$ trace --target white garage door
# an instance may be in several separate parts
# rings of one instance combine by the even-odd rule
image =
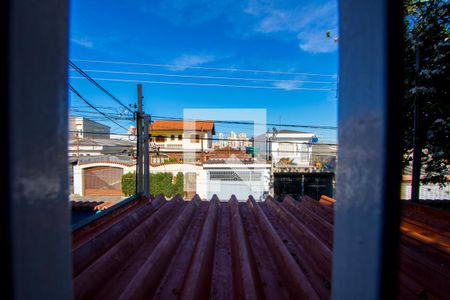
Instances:
[[[239,201],[246,201],[251,194],[258,201],[262,195],[264,190],[262,178],[262,173],[257,171],[208,171],[208,181],[207,196],[209,200],[215,193],[219,198],[221,200],[228,200],[234,194]]]

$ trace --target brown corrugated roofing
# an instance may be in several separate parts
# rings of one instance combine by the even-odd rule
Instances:
[[[159,196],[150,203],[140,199],[138,205],[132,202],[119,213],[109,215],[98,223],[75,231],[73,252],[75,293],[77,299],[146,299],[150,298],[167,299],[326,299],[330,298],[334,212],[333,205],[325,206],[305,196],[301,203],[287,196],[281,204],[269,196],[264,202],[257,202],[251,196],[247,202],[238,202],[233,196],[228,202],[221,202],[215,197],[210,201],[202,201],[196,196],[190,202],[177,197],[168,201]],[[450,265],[448,237],[449,222],[448,215],[414,206],[404,206],[403,215],[399,274],[400,278],[399,297],[417,299],[422,297],[443,298],[450,294]],[[422,223],[424,216],[432,217]]]
[[[240,150],[229,147],[225,147],[220,149],[215,149],[209,152],[204,155],[207,162],[210,160],[214,162],[217,161],[224,161],[231,158],[235,159],[246,160],[251,160],[252,156]]]
[[[155,120],[151,125],[151,130],[154,131],[178,130],[182,130],[213,131],[214,133],[214,121],[210,120],[200,121],[194,121],[172,120]]]

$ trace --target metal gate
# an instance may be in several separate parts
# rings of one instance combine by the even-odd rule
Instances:
[[[96,167],[88,168],[84,169],[84,195],[89,196],[118,196],[122,195],[121,186],[121,178],[123,174],[123,169],[121,168],[105,166]]]
[[[331,197],[333,196],[333,181],[334,173],[282,173],[280,174],[274,174],[274,190],[275,196],[280,196],[289,195],[296,199],[298,199],[304,195],[306,195],[318,200],[322,194]]]

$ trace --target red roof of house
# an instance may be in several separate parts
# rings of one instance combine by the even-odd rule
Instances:
[[[210,120],[202,121],[194,121],[172,120],[155,120],[151,125],[151,130],[163,131],[166,130],[184,130],[211,131],[215,134],[214,121]]]
[[[199,299],[330,299],[333,243],[334,205],[325,206],[307,196],[298,202],[287,195],[281,203],[268,196],[264,202],[255,201],[251,195],[247,202],[238,202],[234,196],[227,202],[221,202],[216,196],[210,201],[201,201],[197,195],[190,201],[186,201],[177,196],[168,201],[159,195],[151,203],[127,204],[134,207],[124,207],[122,212],[107,215],[97,220],[101,224],[87,224],[73,233],[73,254],[75,299],[101,298],[140,299],[158,298],[163,299],[185,298]],[[449,298],[450,248],[446,234],[450,225],[449,212],[430,209],[422,206],[404,204],[402,211],[398,294],[400,299],[418,299],[425,295],[438,299]]]
[[[244,152],[227,146],[228,147],[225,147],[220,149],[216,149],[206,154],[205,155],[206,160],[211,160],[226,159],[234,157],[236,158],[243,159],[249,159],[253,156]]]

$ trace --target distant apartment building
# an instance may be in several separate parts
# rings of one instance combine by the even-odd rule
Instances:
[[[224,148],[226,143],[224,136],[225,135],[221,132],[219,133],[218,134],[218,148]]]
[[[235,132],[231,131],[228,135],[226,145],[226,147],[236,148],[236,144],[237,136]]]
[[[95,138],[110,139],[110,127],[100,123],[94,121],[84,117],[70,116],[69,119],[69,135],[70,139],[76,138],[78,133],[78,138]]]
[[[194,163],[201,163],[205,152],[212,149],[212,139],[215,134],[214,121],[193,121],[171,120],[156,120],[151,124],[150,131],[151,132],[150,155],[152,164],[161,164],[169,160],[173,160],[177,162]]]
[[[223,132],[218,133],[218,141],[214,144],[216,149],[217,148],[221,148],[230,147],[236,149],[245,149],[245,147],[249,146],[252,144],[246,133],[238,133],[238,134],[231,130],[226,139]]]

